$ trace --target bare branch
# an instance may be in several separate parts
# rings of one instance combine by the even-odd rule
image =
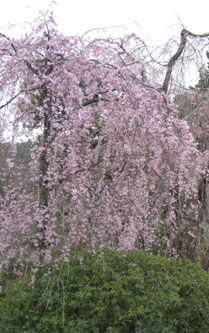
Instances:
[[[166,94],[167,93],[170,80],[174,65],[181,55],[186,45],[188,36],[198,38],[196,37],[203,38],[209,37],[209,33],[199,34],[195,34],[191,32],[184,28],[183,28],[181,32],[181,38],[180,43],[176,52],[170,59],[167,65],[167,69],[164,81],[162,87],[162,92],[163,90]]]
[[[180,44],[175,54],[172,56],[167,65],[167,69],[165,78],[163,83],[162,90],[166,93],[167,93],[170,80],[170,79],[172,72],[174,66],[176,62],[182,53],[185,47],[187,40],[188,33],[186,29],[183,29],[181,32],[181,39]]]
[[[5,107],[7,106],[15,99],[22,93],[20,92],[14,96],[10,99],[4,104],[0,106],[0,110]]]
[[[209,33],[199,34],[195,34],[187,30],[186,30],[189,36],[192,37],[198,37],[202,38],[209,37]]]
[[[95,28],[87,30],[81,37],[82,38],[86,35],[90,33],[91,32],[95,31],[99,31],[102,30],[103,31],[107,29],[108,29],[123,28],[124,30],[124,26],[114,26],[110,27],[107,27]]]

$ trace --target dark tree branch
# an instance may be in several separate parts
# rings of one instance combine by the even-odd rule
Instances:
[[[173,68],[176,62],[182,53],[185,47],[187,40],[188,33],[187,30],[183,29],[181,32],[181,37],[180,44],[175,54],[172,56],[167,65],[167,69],[164,81],[162,87],[162,92],[163,90],[166,94],[167,93],[170,80]]]
[[[168,92],[168,88],[170,81],[170,80],[174,65],[181,55],[186,45],[188,37],[193,37],[198,38],[196,37],[202,38],[209,37],[209,33],[199,34],[194,34],[186,29],[184,27],[181,32],[181,38],[180,43],[176,52],[171,58],[168,63],[167,65],[167,69],[164,81],[162,87],[162,92],[163,90],[166,94]]]
[[[10,42],[12,47],[15,52],[16,55],[17,53],[17,49],[16,48],[9,38],[5,35],[1,33],[0,34],[0,38],[4,38]]]
[[[28,60],[25,60],[28,68],[35,74],[39,76],[39,71],[33,68],[31,64],[30,64]]]
[[[32,88],[24,90],[21,90],[7,101],[5,104],[0,105],[0,110],[7,106],[21,94],[27,92],[31,92],[38,89],[42,89],[44,88],[44,84],[43,84]]]
[[[195,34],[187,30],[186,30],[189,36],[192,37],[197,37],[202,38],[209,37],[209,33],[199,34]]]
[[[22,93],[20,92],[14,96],[10,99],[4,104],[0,106],[0,110],[5,107],[7,106],[15,99]]]
[[[82,106],[86,106],[91,104],[98,103],[99,99],[99,98],[98,94],[95,94],[93,98],[85,101],[82,103]]]

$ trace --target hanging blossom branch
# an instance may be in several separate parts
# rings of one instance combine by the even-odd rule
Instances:
[[[33,87],[26,90],[21,90],[7,101],[7,102],[1,105],[0,106],[0,110],[12,103],[15,99],[23,93],[28,92],[30,92],[38,89],[43,88],[43,85],[39,85],[34,87]]]
[[[203,38],[209,37],[209,33],[199,34],[195,34],[191,32],[184,28],[181,32],[181,36],[180,43],[176,52],[170,59],[167,65],[167,69],[164,81],[162,87],[162,92],[163,90],[166,94],[168,92],[168,88],[170,81],[172,72],[175,64],[177,60],[178,60],[182,53],[185,48],[188,38],[188,37]]]

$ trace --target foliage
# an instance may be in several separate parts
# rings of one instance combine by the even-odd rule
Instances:
[[[126,332],[167,333],[183,332],[194,333],[207,332],[209,323],[209,274],[189,261],[184,262],[180,260],[168,259],[158,256],[150,256],[144,253],[135,251],[106,251],[95,256],[85,253],[72,253],[67,263],[59,263],[55,269],[54,265],[49,265],[39,270],[35,276],[35,282],[31,283],[31,272],[21,277],[13,277],[6,274],[2,276],[2,291],[0,295],[0,329],[1,333],[12,332],[18,333],[73,332]]]

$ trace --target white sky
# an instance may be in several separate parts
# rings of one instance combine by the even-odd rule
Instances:
[[[48,9],[53,8],[56,16],[58,25],[61,31],[68,35],[82,34],[90,29],[102,27],[121,26],[126,26],[129,32],[135,32],[149,44],[160,45],[179,30],[179,23],[178,16],[186,27],[195,33],[209,32],[209,0],[111,0],[57,0],[57,4],[52,5],[50,0],[1,0],[2,4],[0,12],[0,32],[14,35],[5,27],[10,23],[19,23],[14,32],[18,33],[22,22],[27,21],[32,22],[37,15],[39,11],[45,11]]]

